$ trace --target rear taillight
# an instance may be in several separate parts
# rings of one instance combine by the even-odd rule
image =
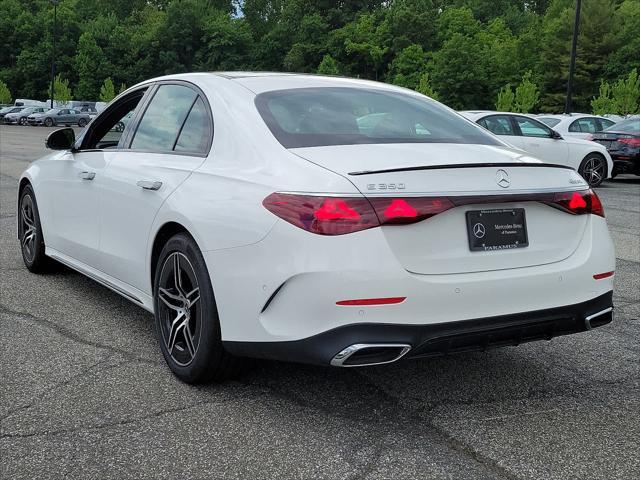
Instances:
[[[313,233],[323,235],[338,235],[351,233],[379,226],[379,221],[369,201],[363,197],[344,197],[318,196],[278,193],[273,193],[264,199],[263,204],[265,208],[284,220],[298,227]]]
[[[552,193],[492,195],[437,197],[345,197],[283,193],[273,193],[263,200],[264,207],[280,218],[296,226],[312,233],[323,235],[341,235],[386,225],[405,225],[419,222],[458,206],[521,202],[537,202],[549,205],[575,215],[592,214],[604,217],[604,211],[600,200],[592,190]]]
[[[629,138],[621,138],[616,141],[620,144],[621,144],[635,148],[640,148],[640,138],[637,138],[631,137]]]
[[[604,217],[605,216],[603,207],[598,197],[595,192],[590,189],[585,191],[563,192],[556,193],[554,197],[553,205],[573,214],[592,214]]]

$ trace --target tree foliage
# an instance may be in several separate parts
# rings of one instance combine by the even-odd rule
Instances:
[[[0,81],[0,104],[7,104],[11,103],[12,99],[12,97],[9,89],[7,85],[2,81]]]
[[[56,69],[69,83],[77,99],[96,100],[107,77],[116,85],[132,85],[154,76],[190,71],[239,70],[278,70],[340,75],[379,80],[434,94],[455,109],[493,109],[497,97],[501,106],[526,110],[563,111],[576,0],[248,0],[62,0],[57,8]],[[573,96],[574,110],[587,111],[604,80],[611,92],[619,79],[640,66],[640,0],[592,0],[583,2]],[[0,0],[0,77],[16,97],[42,99],[49,95],[53,25],[52,4],[44,0]],[[523,73],[530,71],[527,83],[523,84]],[[507,84],[514,97],[511,104]],[[537,86],[538,100],[531,85]]]
[[[599,91],[599,95],[590,102],[594,113],[599,115],[608,114],[627,115],[640,113],[640,82],[637,69],[633,69],[627,76],[619,79],[612,85],[604,81],[600,84]]]
[[[53,99],[62,103],[67,103],[73,99],[72,94],[71,88],[69,86],[69,80],[62,78],[61,74],[57,74],[54,80],[54,94]]]
[[[521,113],[530,113],[534,107],[538,103],[539,97],[539,93],[537,85],[531,79],[532,75],[531,71],[527,71],[523,76],[521,84],[516,87],[513,106],[513,111]]]
[[[100,88],[100,92],[99,99],[102,102],[110,102],[115,96],[115,90],[113,82],[109,76]]]

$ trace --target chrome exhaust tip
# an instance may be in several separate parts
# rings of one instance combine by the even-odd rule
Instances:
[[[593,328],[600,326],[613,320],[613,307],[608,307],[608,308],[588,316],[584,320],[586,330],[590,330]],[[611,312],[611,318],[600,319],[598,318],[609,313]]]
[[[371,366],[385,364],[394,362],[398,360],[411,350],[410,344],[354,344],[345,348],[335,355],[330,363],[332,366],[345,367]]]

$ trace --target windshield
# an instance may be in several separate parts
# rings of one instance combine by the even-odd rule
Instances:
[[[435,101],[425,98],[383,90],[371,90],[356,88],[332,87],[293,89],[267,92],[257,96],[255,101],[262,118],[280,143],[287,148],[339,145],[394,143],[443,143],[501,145],[493,136]]]
[[[553,127],[557,125],[561,120],[556,118],[550,117],[539,117],[536,119],[540,121],[549,127]]]
[[[632,118],[619,122],[609,127],[604,131],[611,131],[638,134],[640,133],[640,117],[638,118]]]

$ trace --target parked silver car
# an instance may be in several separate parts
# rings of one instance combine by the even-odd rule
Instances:
[[[3,122],[6,115],[11,113],[15,113],[19,112],[25,108],[26,107],[18,106],[9,106],[1,109],[0,110],[0,122]]]
[[[49,108],[47,107],[26,107],[16,112],[9,113],[4,116],[5,123],[10,124],[15,124],[26,125],[28,116],[32,114],[48,112]]]
[[[77,124],[78,126],[83,127],[87,125],[91,119],[90,115],[75,109],[61,108],[54,108],[43,113],[28,115],[27,122],[31,125],[44,125],[49,127],[56,125],[72,125]]]

